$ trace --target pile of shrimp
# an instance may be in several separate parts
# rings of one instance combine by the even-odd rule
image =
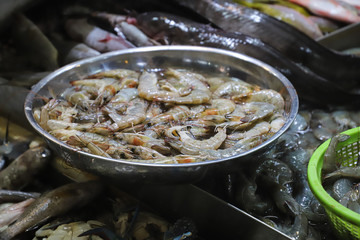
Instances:
[[[267,140],[282,127],[286,120],[284,116],[284,100],[281,94],[271,89],[264,89],[236,78],[207,76],[185,69],[177,69],[169,68],[156,71],[146,70],[141,72],[125,69],[115,69],[94,74],[85,78],[69,82],[71,86],[63,91],[59,96],[51,99],[43,106],[34,111],[34,117],[42,128],[60,140],[79,150],[106,157],[151,163],[186,163],[225,158],[249,150]]]

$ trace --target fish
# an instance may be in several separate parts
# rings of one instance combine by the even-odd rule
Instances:
[[[138,29],[135,25],[131,24],[131,19],[124,15],[114,14],[109,13],[105,12],[95,12],[91,14],[91,18],[96,20],[100,20],[108,22],[112,29],[111,30],[117,33],[118,36],[124,36],[132,43],[138,47],[145,46],[149,46],[160,45],[160,44],[153,40],[148,38],[143,32]],[[130,23],[127,22],[129,21]]]
[[[57,60],[58,56],[58,52],[51,42],[40,29],[39,27],[23,14],[17,14],[14,20],[11,33],[13,40],[17,50],[21,55],[25,55],[29,61],[28,65],[35,67],[40,70],[45,71],[52,71],[58,68],[58,64]]]
[[[5,228],[10,224],[15,221],[34,200],[33,198],[28,198],[30,199],[23,200],[22,202],[16,203],[11,203],[5,204],[7,207],[0,209],[0,229],[4,229]],[[3,203],[1,206],[5,206],[4,205]]]
[[[342,0],[342,1],[347,3],[351,5],[360,10],[360,2],[357,0]]]
[[[29,183],[30,183],[33,176],[46,166],[51,155],[50,150],[43,146],[40,146],[35,148],[31,148],[26,151],[18,157],[8,166],[0,172],[0,189],[17,190],[21,189]]]
[[[319,29],[325,34],[332,32],[340,28],[340,23],[336,22],[326,18],[318,16],[316,16],[312,15],[307,17],[313,22],[318,25]]]
[[[161,41],[155,38],[162,38],[162,41],[172,45],[193,45],[219,48],[233,51],[245,54],[258,59],[274,67],[286,76],[294,85],[299,94],[300,98],[319,103],[340,103],[349,102],[349,99],[353,100],[359,99],[359,95],[347,93],[334,84],[319,76],[307,69],[305,69],[288,59],[278,51],[260,40],[256,38],[240,33],[230,33],[212,27],[206,24],[198,23],[182,17],[171,14],[159,12],[147,12],[136,15],[137,24],[149,37]],[[332,96],[340,96],[335,98]]]
[[[26,192],[20,191],[8,190],[0,189],[0,203],[7,202],[18,202],[23,201],[27,199],[34,198],[34,199],[40,196],[40,193],[34,192]]]
[[[88,23],[86,18],[81,18],[79,19],[68,19],[65,24],[65,28],[68,35],[75,41],[79,41],[84,43],[90,47],[102,53],[112,51],[126,49],[136,47],[132,43],[128,41],[124,38],[107,31]]]
[[[66,184],[56,188],[42,195],[33,202],[19,217],[16,222],[15,222],[6,229],[0,233],[0,240],[9,240],[21,233],[47,220],[52,217],[58,216],[67,212],[72,209],[81,207],[85,205],[100,193],[103,187],[102,183],[98,181],[89,181],[87,182],[75,182]]]
[[[13,17],[15,13],[20,12],[32,6],[37,4],[42,1],[40,0],[18,0],[16,1],[0,1],[0,33],[1,33],[10,27],[13,20],[12,16]]]
[[[332,0],[318,0],[314,1],[306,0],[289,0],[292,2],[300,5],[305,7],[314,14],[320,16],[326,17],[332,19],[348,23],[355,23],[360,22],[360,17],[357,12],[356,8],[349,4],[344,1]]]
[[[323,36],[321,31],[317,24],[316,24],[310,19],[296,10],[279,4],[274,4],[254,3],[250,3],[246,1],[236,0],[240,4],[256,9],[273,17],[285,22],[293,26],[299,30],[303,32],[311,38],[316,39]]]
[[[359,78],[360,74],[360,58],[352,55],[345,55],[327,48],[312,39],[305,34],[288,24],[278,20],[261,12],[227,0],[176,0],[179,5],[187,7],[204,17],[213,24],[222,29],[228,32],[240,32],[259,39],[276,49],[289,59],[303,66],[318,75],[321,76],[337,85],[347,92],[355,92],[360,84]]]

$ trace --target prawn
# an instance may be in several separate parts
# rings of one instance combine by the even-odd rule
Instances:
[[[272,116],[271,115],[270,122],[270,131],[271,133],[275,133],[279,131],[284,125],[286,123],[286,119],[285,118],[282,114],[278,113],[277,113]]]
[[[275,106],[269,103],[261,102],[248,102],[250,103],[245,103],[241,105],[238,105],[237,109],[235,109],[236,111],[237,116],[235,115],[234,114],[228,117],[232,120],[218,125],[220,127],[226,127],[232,129],[242,129],[249,126],[256,121],[263,119],[274,114]]]
[[[208,139],[204,140],[197,140],[189,136],[189,135],[186,131],[176,130],[178,135],[179,135],[181,141],[196,148],[209,149],[213,149],[215,150],[219,148],[222,143],[226,138],[226,129],[222,128],[218,128],[216,134],[212,137]],[[178,127],[172,127],[174,128],[170,128],[170,130],[171,130]],[[182,127],[181,125],[180,130]]]
[[[47,125],[50,131],[58,129],[72,129],[81,131],[90,130],[95,125],[92,123],[87,123],[83,124],[79,123],[67,122],[66,121],[50,119],[49,121],[48,119]]]
[[[136,125],[142,122],[146,119],[146,111],[148,106],[148,102],[140,98],[136,98],[128,103],[130,104],[129,105],[125,113],[125,115],[120,115],[113,109],[106,107],[105,106],[104,110],[107,111],[109,116],[114,122],[110,127],[113,131],[117,131],[122,129]]]
[[[162,90],[161,90],[157,87],[158,81],[158,77],[157,79],[156,73],[144,71],[140,76],[139,79],[138,91],[140,97],[150,101],[164,101],[177,98],[181,95],[177,92],[173,92]]]
[[[122,80],[126,78],[132,78],[136,79],[138,78],[140,74],[137,72],[133,70],[118,68],[119,69],[115,69],[104,71],[90,75],[89,74],[88,78],[93,79],[114,78],[112,79]]]
[[[337,145],[341,142],[343,142],[350,138],[350,136],[345,134],[338,134],[331,138],[330,143],[324,155],[323,165],[322,170],[324,173],[328,173],[333,171],[337,169],[338,167],[336,161],[336,149]]]
[[[142,146],[150,149],[155,150],[163,154],[170,154],[170,147],[166,146],[164,141],[162,140],[151,137],[137,133],[126,133],[120,132],[122,133],[115,133],[115,136],[119,139],[125,141],[129,144],[137,146]]]
[[[188,107],[184,105],[176,105],[164,113],[158,115],[153,118],[148,122],[152,125],[153,125],[164,122],[173,121],[177,121],[188,117],[190,113],[190,111]]]
[[[210,115],[224,115],[232,113],[235,109],[236,105],[232,100],[226,99],[214,99],[210,101],[210,103],[211,105],[201,113],[196,116],[198,117]]]
[[[175,70],[170,70],[165,73],[165,75],[177,77],[180,83],[184,83],[192,87],[192,91],[187,95],[183,96],[177,91],[173,92],[169,91],[159,90],[157,86],[158,79],[155,73],[148,73],[146,72],[142,74],[139,80],[139,84],[138,88],[140,97],[142,97],[148,100],[153,100],[165,102],[169,103],[184,104],[200,104],[205,103],[209,101],[211,97],[211,92],[207,87],[200,79],[201,75],[193,73],[187,72],[183,73]]]
[[[262,89],[264,90],[254,91],[234,96],[231,98],[235,101],[246,102],[264,102],[269,103],[275,106],[275,110],[281,112],[279,111],[283,111],[285,104],[285,103],[284,99],[280,93],[274,90],[270,89]]]
[[[76,106],[79,106],[85,109],[87,109],[92,105],[94,104],[94,100],[90,99],[92,98],[92,96],[89,92],[84,89],[78,89],[77,87],[73,87],[65,90],[61,95],[64,98],[71,103]]]
[[[127,161],[134,162],[148,163],[165,164],[173,164],[190,163],[206,161],[207,159],[206,157],[199,155],[178,155],[176,156],[168,157],[164,157],[160,158],[147,160],[133,159],[127,159]]]
[[[248,150],[257,145],[261,143],[261,139],[258,137],[252,138],[248,138],[240,140],[232,147],[225,149],[207,149],[195,147],[182,141],[178,131],[183,127],[181,126],[176,126],[165,130],[166,140],[171,146],[179,151],[184,154],[194,155],[198,155],[203,156],[209,159],[219,159],[232,156]],[[219,132],[214,140],[218,140],[217,142],[218,144],[223,137],[223,132]],[[225,141],[226,134],[224,139]],[[212,146],[216,146],[215,144]]]
[[[166,157],[157,151],[153,149],[147,147],[141,146],[130,146],[129,148],[135,153],[139,155],[141,159],[147,160],[163,158]]]
[[[236,132],[229,135],[226,137],[230,140],[238,140],[246,138],[249,138],[257,136],[265,136],[270,130],[270,125],[268,122],[262,121],[258,123],[257,123],[251,128],[247,131],[241,132]]]
[[[249,84],[241,80],[237,81],[229,81],[224,83],[217,88],[213,93],[213,97],[216,98],[227,97],[231,97],[235,95],[244,94],[248,93],[253,91],[253,87]]]
[[[138,92],[136,88],[123,88],[114,95],[106,105],[109,108],[111,108],[117,111],[125,111],[126,109],[127,104],[134,99],[138,97]]]

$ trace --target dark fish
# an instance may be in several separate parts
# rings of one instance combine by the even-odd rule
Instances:
[[[0,189],[0,203],[5,202],[18,202],[23,201],[30,198],[36,198],[40,196],[40,193],[34,192],[26,192],[10,190],[6,190]]]
[[[47,220],[52,217],[61,215],[72,209],[86,205],[90,201],[102,191],[102,183],[95,181],[88,182],[67,184],[57,188],[43,195],[35,200],[21,215],[16,222],[0,233],[0,240],[10,240],[15,236]]]
[[[208,25],[198,23],[184,18],[169,14],[156,12],[141,13],[137,17],[137,23],[140,27],[148,36],[157,40],[156,38],[162,38],[165,43],[170,44],[193,45],[220,48],[234,51],[242,53],[258,59],[273,66],[281,72],[293,83],[301,98],[312,101],[326,103],[343,103],[359,96],[348,94],[339,88],[334,84],[319,76],[307,69],[295,63],[283,56],[280,52],[256,38],[240,33],[229,33],[213,28]],[[334,98],[333,96],[339,96]]]
[[[42,146],[38,147],[29,149],[22,154],[18,157],[8,166],[0,172],[0,189],[17,190],[22,188],[31,182],[33,176],[46,166],[50,157],[50,150]]]
[[[352,91],[354,87],[360,88],[360,58],[355,56],[338,53],[323,46],[290,25],[280,21],[256,10],[225,0],[176,0],[180,5],[188,7],[194,11],[208,19],[208,20],[222,29],[229,32],[240,32],[260,39],[278,50],[288,58],[297,63],[305,66],[313,72],[337,84],[346,91]]]

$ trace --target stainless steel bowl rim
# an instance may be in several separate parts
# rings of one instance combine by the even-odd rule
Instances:
[[[98,158],[107,161],[118,163],[120,162],[124,164],[152,167],[173,168],[173,167],[182,168],[206,165],[219,163],[233,159],[242,157],[252,153],[272,143],[286,131],[293,122],[297,114],[299,106],[299,102],[295,88],[287,78],[277,70],[271,66],[263,62],[249,56],[239,53],[215,48],[195,46],[152,46],[150,47],[141,47],[109,52],[93,57],[77,61],[64,66],[54,71],[34,85],[25,100],[24,109],[26,117],[33,128],[44,137],[48,140],[72,151],[76,151],[88,156],[90,158]],[[257,65],[260,67],[265,69],[277,77],[287,88],[291,101],[291,105],[289,115],[285,123],[278,132],[275,133],[271,138],[259,145],[247,151],[229,157],[213,160],[209,160],[201,162],[190,163],[172,164],[145,163],[137,162],[133,162],[105,157],[92,154],[77,150],[59,140],[40,127],[33,115],[33,109],[32,102],[37,93],[52,79],[56,76],[60,74],[83,64],[95,62],[114,56],[119,56],[125,54],[138,53],[152,51],[168,51],[184,51],[207,52],[226,55],[236,58],[239,58]]]

